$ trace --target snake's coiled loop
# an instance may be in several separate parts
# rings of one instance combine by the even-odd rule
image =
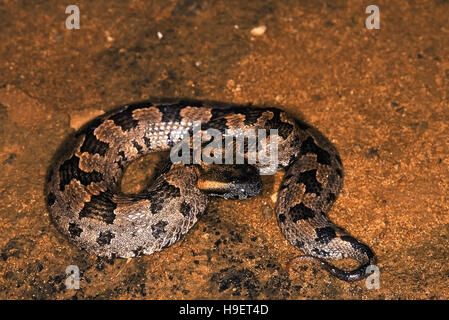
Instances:
[[[47,202],[52,220],[60,231],[81,248],[100,256],[114,256],[127,258],[155,252],[173,244],[192,228],[205,210],[209,196],[239,197],[243,198],[257,193],[260,188],[258,180],[252,179],[253,191],[246,191],[239,186],[250,179],[243,177],[235,184],[242,193],[234,193],[227,183],[223,183],[226,192],[220,192],[218,183],[204,187],[201,170],[192,165],[180,163],[173,165],[168,158],[166,168],[143,193],[135,195],[125,195],[120,192],[120,179],[127,165],[132,161],[149,153],[169,150],[193,131],[194,123],[200,123],[202,132],[213,128],[224,134],[229,130],[278,130],[269,139],[278,139],[277,167],[287,169],[278,194],[276,213],[281,230],[289,242],[308,256],[312,257],[339,279],[353,281],[361,279],[364,275],[367,266],[376,260],[370,249],[353,238],[329,221],[326,216],[341,190],[343,179],[343,169],[341,161],[335,148],[319,131],[276,108],[260,108],[203,101],[181,100],[166,100],[131,104],[110,112],[91,121],[78,131],[61,147],[49,171],[46,188]],[[352,257],[363,264],[355,271],[342,271],[324,260],[341,258]],[[256,164],[256,168],[262,172],[265,168]],[[233,175],[215,174],[226,178]]]

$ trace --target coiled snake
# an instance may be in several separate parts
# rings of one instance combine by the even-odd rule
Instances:
[[[277,129],[279,167],[285,169],[285,174],[279,190],[275,211],[281,231],[290,243],[305,254],[305,258],[318,262],[336,277],[346,281],[356,281],[365,277],[367,267],[375,262],[375,256],[369,248],[329,221],[326,215],[340,192],[343,180],[342,164],[337,151],[319,131],[275,108],[262,108],[197,101],[171,101],[145,102],[131,104],[92,120],[76,133],[70,143],[63,146],[55,158],[54,164],[49,170],[46,187],[47,202],[52,219],[59,230],[81,248],[98,256],[130,258],[144,254],[149,255],[173,244],[193,226],[205,211],[209,196],[221,196],[225,198],[247,198],[260,192],[259,171],[264,169],[259,165],[213,165],[209,166],[166,162],[168,163],[147,189],[138,194],[128,195],[120,192],[120,179],[128,163],[148,153],[169,150],[182,138],[182,134],[173,135],[174,130],[178,133],[192,133],[193,122],[200,121],[202,130],[213,128],[225,133],[225,129]],[[326,259],[354,258],[360,265],[354,270],[346,271],[329,264]],[[225,180],[218,183],[204,183],[204,176]]]

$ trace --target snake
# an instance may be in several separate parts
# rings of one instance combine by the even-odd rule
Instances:
[[[277,195],[275,213],[280,230],[290,244],[303,253],[302,258],[318,263],[335,277],[348,282],[361,280],[367,276],[369,266],[376,263],[376,256],[370,248],[330,221],[327,215],[342,189],[343,181],[343,165],[337,150],[325,136],[312,126],[275,107],[258,107],[250,105],[183,99],[167,99],[131,103],[103,114],[88,122],[68,138],[56,152],[46,178],[45,195],[51,220],[59,231],[78,247],[100,257],[130,258],[154,253],[172,245],[191,229],[206,211],[210,197],[221,197],[227,199],[246,199],[259,193],[261,189],[260,175],[267,169],[266,164],[214,164],[173,162],[168,158],[163,160],[163,165],[144,190],[135,194],[127,194],[121,191],[121,179],[130,162],[151,153],[168,152],[192,134],[195,123],[201,125],[200,133],[205,134],[208,129],[215,129],[224,135],[231,130],[276,130],[265,139],[277,139],[277,169],[285,171]],[[355,260],[359,265],[349,271],[337,267],[328,260],[340,260],[346,258]],[[249,151],[247,142],[244,151],[247,158]]]

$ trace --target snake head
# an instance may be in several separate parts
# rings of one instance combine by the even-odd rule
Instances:
[[[245,164],[239,165],[209,165],[203,166],[198,178],[198,186],[200,190],[211,196],[221,197],[227,199],[246,199],[259,194],[262,188],[262,184],[258,169],[253,166]]]

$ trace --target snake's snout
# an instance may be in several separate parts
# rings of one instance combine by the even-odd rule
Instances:
[[[241,165],[209,165],[203,169],[198,178],[198,186],[200,190],[211,196],[221,197],[227,199],[246,199],[259,194],[262,188],[262,183],[257,168],[250,165],[243,164]]]

